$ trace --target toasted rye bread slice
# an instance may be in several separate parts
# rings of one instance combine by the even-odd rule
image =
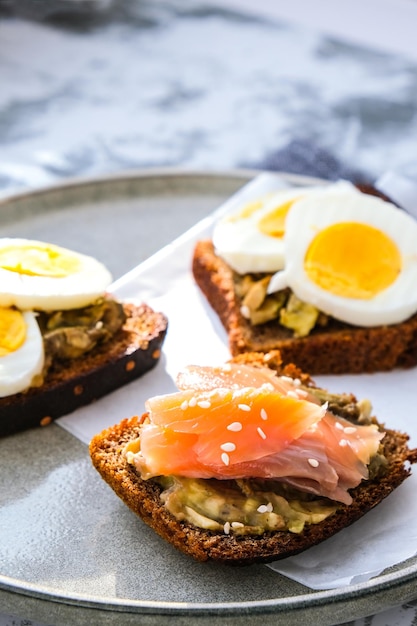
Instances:
[[[123,305],[128,319],[112,339],[95,347],[92,351],[83,356],[70,362],[62,361],[52,366],[47,375],[43,385],[39,387],[33,387],[22,393],[0,398],[0,436],[5,436],[31,427],[47,425],[57,418],[69,413],[82,406],[86,405],[137,378],[155,366],[159,359],[163,342],[167,331],[167,318],[161,313],[153,311],[147,304],[135,305],[128,303]]]
[[[409,464],[417,462],[417,450],[410,450],[407,445],[408,435],[392,430],[387,430],[383,441],[384,453],[388,462],[387,472],[377,479],[365,481],[351,491],[354,502],[350,505],[340,505],[336,513],[320,523],[306,526],[300,535],[285,531],[268,532],[260,536],[235,536],[201,529],[187,522],[179,521],[166,509],[160,499],[161,488],[153,479],[144,481],[132,465],[128,463],[122,453],[124,446],[140,435],[140,425],[146,414],[141,417],[127,419],[95,436],[90,443],[90,453],[93,464],[102,477],[129,508],[162,537],[178,549],[199,561],[214,561],[230,565],[243,565],[278,560],[298,553],[328,538],[357,520],[378,504],[406,479],[410,473]],[[299,375],[299,370],[290,367],[283,370],[288,374]],[[261,360],[256,356],[250,363],[261,365]]]
[[[301,369],[314,375],[321,374],[356,373],[383,371],[389,371],[397,367],[410,367],[417,365],[417,313],[401,324],[367,328],[354,326],[332,319],[326,327],[315,327],[308,337],[294,338],[292,331],[284,327],[274,320],[254,327],[241,313],[241,301],[234,289],[234,272],[221,258],[216,255],[211,240],[197,241],[193,256],[192,269],[195,281],[220,319],[228,335],[229,345],[232,355],[255,351],[267,352],[278,348],[284,362],[297,364]]]

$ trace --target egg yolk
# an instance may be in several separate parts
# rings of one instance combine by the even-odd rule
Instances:
[[[236,222],[242,219],[246,219],[251,217],[254,213],[262,208],[264,203],[263,200],[258,200],[245,204],[242,209],[237,213],[228,217],[228,221],[232,222]]]
[[[3,307],[0,307],[0,357],[5,356],[17,350],[24,343],[26,336],[26,326],[24,318],[21,312],[15,309]]]
[[[32,276],[37,276],[57,278],[65,277],[80,270],[80,260],[74,255],[63,249],[45,244],[30,244],[32,245],[12,246],[8,246],[0,249],[0,268],[20,274]]]
[[[304,259],[304,268],[310,280],[325,290],[338,296],[360,299],[370,299],[391,285],[399,275],[402,265],[401,255],[395,243],[384,233],[378,229],[363,223],[348,222],[334,224],[320,231],[311,242]]]
[[[297,198],[281,204],[259,220],[257,225],[260,232],[273,237],[282,238],[285,232],[285,221],[288,213],[293,204],[296,202]]]

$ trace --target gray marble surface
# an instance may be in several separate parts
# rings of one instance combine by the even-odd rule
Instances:
[[[258,17],[208,1],[170,0],[68,1],[0,1],[0,197],[64,181],[68,178],[101,175],[139,168],[173,166],[182,168],[223,170],[238,167],[269,167],[333,178],[343,175],[373,180],[390,170],[417,180],[417,61],[403,56],[344,42],[304,25]],[[355,622],[355,626],[411,626],[417,622],[416,604],[410,604]],[[0,615],[0,626],[28,626],[34,623],[21,617]]]
[[[19,13],[4,9],[0,23],[0,193],[6,194],[29,187],[53,183],[69,177],[162,165],[220,169],[260,164],[295,140],[310,143],[331,153],[345,165],[372,179],[389,169],[417,179],[417,61],[345,43],[303,26],[251,16],[196,0],[118,0],[110,9],[86,14],[54,15],[45,20],[30,20],[21,14],[30,2],[23,2]],[[31,4],[48,6],[48,2]]]

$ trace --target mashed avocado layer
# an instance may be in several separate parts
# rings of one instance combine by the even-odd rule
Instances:
[[[37,316],[44,343],[46,358],[46,368],[56,361],[70,360],[80,358],[92,350],[99,344],[109,341],[119,330],[127,319],[122,304],[110,297],[105,297],[97,300],[87,307],[49,313],[42,312]]]
[[[294,494],[286,497],[280,494],[282,487],[279,483],[269,484],[270,490],[264,492],[262,483],[250,480],[230,481],[199,479],[172,476],[159,478],[158,482],[164,489],[160,497],[167,509],[180,521],[186,521],[205,530],[221,531],[238,535],[260,535],[269,531],[286,531],[301,533],[305,525],[319,523],[334,513],[338,505],[325,499],[310,499],[300,492],[297,499]]]
[[[329,317],[310,304],[302,301],[288,288],[268,295],[267,290],[271,275],[258,276],[249,274],[242,276],[234,273],[234,285],[236,293],[242,302],[241,311],[244,317],[248,319],[253,326],[261,325],[274,320],[285,327],[292,331],[295,337],[307,337],[315,326],[326,326]]]

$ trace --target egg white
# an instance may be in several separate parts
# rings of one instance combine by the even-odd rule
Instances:
[[[50,246],[77,257],[80,263],[80,270],[75,273],[62,277],[53,277],[22,274],[2,268],[0,268],[0,306],[15,306],[21,310],[40,310],[47,311],[80,308],[86,306],[104,294],[113,277],[104,265],[92,257],[56,246]],[[0,248],[15,245],[44,244],[40,242],[21,239],[2,238],[0,242]]]
[[[22,345],[16,350],[4,356],[0,356],[0,397],[4,397],[21,392],[30,387],[32,381],[34,377],[42,372],[44,361],[44,350],[42,336],[37,323],[35,313],[28,311],[23,313],[24,320],[26,325],[26,338]]]
[[[328,194],[324,197],[308,197],[296,203],[288,215],[286,222],[285,245],[286,266],[284,270],[276,273],[271,279],[268,290],[269,294],[289,286],[301,300],[312,304],[322,311],[344,322],[366,327],[389,324],[401,323],[417,311],[417,222],[404,211],[376,197],[347,191],[342,194]],[[349,298],[330,293],[310,280],[304,268],[304,258],[311,242],[319,231],[338,222],[360,222],[378,229],[390,237],[396,245],[402,257],[402,270],[393,283],[370,299]]]
[[[230,267],[240,274],[263,272],[268,273],[276,272],[285,266],[285,248],[284,237],[276,237],[262,233],[258,228],[258,222],[272,212],[279,206],[288,202],[295,200],[289,212],[302,198],[343,191],[349,189],[356,193],[354,186],[347,181],[340,181],[332,185],[281,189],[259,198],[261,206],[249,216],[245,217],[240,216],[243,206],[236,211],[225,216],[216,223],[213,232],[212,239],[216,254],[222,258]]]

